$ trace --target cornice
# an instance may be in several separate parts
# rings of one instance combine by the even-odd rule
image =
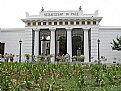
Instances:
[[[100,25],[99,30],[121,30],[121,26],[101,26]]]
[[[60,17],[56,18],[52,17],[54,18],[32,18],[20,19],[24,22],[31,21],[46,21],[53,20],[51,21],[60,20],[65,20],[63,21],[68,20],[86,20],[84,21],[89,20],[96,20],[101,21],[103,17],[62,17],[64,18]]]
[[[1,28],[1,32],[14,32],[17,31],[15,32],[21,31],[25,31],[25,28]]]

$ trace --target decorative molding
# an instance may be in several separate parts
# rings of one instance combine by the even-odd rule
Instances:
[[[121,30],[121,26],[102,26],[98,28],[100,29],[98,30]]]
[[[21,31],[25,31],[25,28],[1,28],[0,31],[3,32],[16,32]]]
[[[57,29],[54,27],[50,27],[49,30],[54,31]]]

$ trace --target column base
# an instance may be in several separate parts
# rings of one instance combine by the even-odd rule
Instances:
[[[85,58],[84,61],[85,62],[89,62],[89,58]]]
[[[70,62],[71,64],[72,60],[71,58],[69,62]]]
[[[51,59],[51,63],[54,63],[55,62],[55,58],[53,56]]]

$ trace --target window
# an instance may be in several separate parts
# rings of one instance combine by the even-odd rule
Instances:
[[[74,22],[72,21],[69,23],[72,25],[74,25]]]
[[[27,23],[27,26],[30,26],[31,24],[32,23]]]
[[[76,21],[76,25],[79,25],[79,21]]]
[[[96,25],[96,21],[93,21],[93,25]]]
[[[90,21],[87,21],[87,25],[90,25]]]
[[[37,25],[36,24],[36,22],[33,22],[33,26]]]
[[[43,22],[43,25],[46,25],[46,22]]]
[[[41,22],[38,22],[38,25],[41,25]]]
[[[54,22],[54,25],[57,25],[57,22]]]
[[[85,25],[85,21],[82,21],[82,25]]]
[[[49,25],[52,25],[52,22],[49,22]]]
[[[65,25],[68,25],[68,21],[67,22],[66,20]]]
[[[64,22],[59,22],[59,25],[62,25],[63,23]]]

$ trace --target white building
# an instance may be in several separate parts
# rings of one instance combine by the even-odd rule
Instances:
[[[94,14],[83,14],[83,10],[79,9],[80,10],[62,11],[44,11],[44,9],[41,10],[38,15],[29,15],[29,13],[26,13],[26,18],[21,20],[25,23],[25,28],[1,28],[0,31],[0,51],[2,54],[7,53],[19,54],[19,40],[22,40],[22,55],[27,54],[38,55],[42,53],[47,54],[52,54],[56,56],[58,53],[62,54],[69,53],[71,57],[75,55],[84,55],[85,57],[85,62],[93,61],[98,59],[98,44],[97,40],[99,39],[100,40],[99,49],[99,56],[102,57],[102,56],[106,58],[108,63],[114,61],[114,57],[115,59],[116,57],[119,62],[121,53],[117,51],[112,50],[110,42],[114,39],[121,35],[121,25],[120,27],[116,26],[100,26],[100,23],[102,19],[103,18],[98,16],[98,11],[95,11]],[[55,56],[54,58],[50,61],[54,61]]]

